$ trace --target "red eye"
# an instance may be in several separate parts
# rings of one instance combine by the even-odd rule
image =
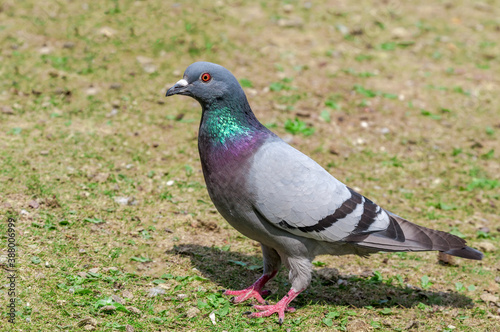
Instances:
[[[201,79],[203,82],[207,82],[211,80],[211,75],[208,73],[204,73],[201,75]]]

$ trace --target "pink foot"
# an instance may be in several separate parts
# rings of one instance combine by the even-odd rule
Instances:
[[[250,313],[248,317],[266,317],[271,315],[278,312],[280,326],[284,320],[285,312],[294,312],[295,308],[287,306],[301,291],[296,291],[292,288],[287,295],[282,298],[279,302],[274,305],[256,305],[253,307],[261,312]]]
[[[232,299],[232,303],[239,303],[245,301],[249,299],[254,298],[260,303],[265,304],[266,302],[262,297],[270,294],[270,291],[266,290],[262,290],[262,287],[273,277],[274,277],[277,271],[275,271],[269,275],[265,274],[260,277],[256,282],[249,287],[245,289],[241,290],[227,290],[222,294],[227,295],[232,295],[237,296]]]
[[[258,291],[254,289],[251,286],[247,288],[242,290],[227,290],[222,294],[226,295],[230,295],[237,296],[230,300],[234,303],[239,303],[245,301],[249,299],[254,298],[260,303],[266,303],[262,296],[268,296],[270,292],[266,290],[267,291]]]

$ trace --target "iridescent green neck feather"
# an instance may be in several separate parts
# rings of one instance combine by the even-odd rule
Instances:
[[[218,110],[212,110],[204,114],[205,119],[202,124],[206,136],[214,143],[219,143],[223,145],[230,142],[241,139],[250,135],[253,129],[254,130],[245,115],[240,112],[233,112],[228,107],[224,107]]]
[[[220,107],[204,107],[199,133],[198,145],[201,162],[205,178],[207,182],[215,181],[215,183],[226,183],[234,174],[234,172],[242,172],[245,167],[247,161],[260,146],[271,137],[275,135],[260,123],[255,117],[248,104],[236,105],[233,104]]]

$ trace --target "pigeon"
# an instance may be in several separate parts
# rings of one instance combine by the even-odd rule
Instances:
[[[195,62],[186,69],[182,78],[166,92],[166,96],[181,95],[192,97],[200,103],[202,112],[198,136],[198,146],[202,170],[210,197],[218,211],[234,228],[247,237],[260,243],[263,255],[263,274],[254,284],[242,290],[226,290],[225,295],[234,295],[232,302],[239,303],[253,298],[261,304],[253,306],[256,312],[248,313],[250,317],[265,317],[277,313],[281,325],[286,312],[294,312],[294,308],[288,305],[311,283],[312,261],[316,255],[342,255],[353,254],[364,256],[377,252],[426,251],[437,251],[468,259],[481,260],[483,256],[481,252],[467,246],[463,239],[448,233],[416,225],[384,209],[338,180],[313,160],[288,144],[259,122],[252,110],[241,86],[231,72],[222,66],[207,62]],[[268,304],[264,299],[270,292],[263,289],[265,284],[278,273],[282,263],[289,271],[290,291],[274,305]]]

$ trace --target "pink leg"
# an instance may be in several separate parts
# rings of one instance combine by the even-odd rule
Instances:
[[[263,286],[271,279],[276,275],[277,271],[273,271],[270,275],[266,274],[262,275],[256,282],[247,288],[242,290],[232,291],[234,290],[226,290],[223,295],[235,295],[236,297],[232,299],[232,303],[239,303],[251,298],[255,298],[258,302],[263,304],[266,303],[262,296],[270,295],[270,292],[266,290],[262,290]]]
[[[249,314],[249,317],[266,317],[271,315],[274,313],[278,313],[280,326],[284,322],[285,311],[290,312],[294,312],[295,308],[288,306],[292,300],[296,298],[302,291],[296,291],[292,288],[287,295],[282,298],[279,302],[274,305],[256,305],[253,307],[261,312],[256,312]]]

